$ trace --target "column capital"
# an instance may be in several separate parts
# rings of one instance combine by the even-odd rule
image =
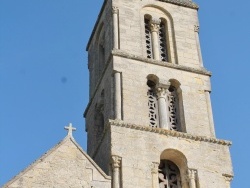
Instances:
[[[113,169],[114,168],[120,168],[121,162],[121,160],[122,158],[118,156],[116,156],[115,155],[111,157],[111,161]]]
[[[158,174],[159,164],[159,162],[153,162],[151,165],[151,173],[154,174]]]
[[[158,87],[157,89],[156,87],[156,92],[158,100],[159,98],[163,98],[166,99],[167,93],[167,89],[162,87]]]
[[[188,169],[188,179],[191,180],[189,179],[194,179],[195,181],[197,174],[197,170],[195,169]]]
[[[170,86],[170,82],[166,84],[162,84],[158,83],[156,86],[156,92],[158,99],[161,98],[166,98],[167,94],[167,91]]]
[[[158,33],[160,28],[160,24],[161,20],[157,18],[156,20],[156,18],[152,18],[152,20],[150,22],[150,26],[151,32],[157,32]]]
[[[119,9],[117,8],[119,7],[113,6],[112,7],[112,13],[114,14],[118,14]]]
[[[199,25],[194,25],[194,31],[198,33],[199,33],[200,27]]]

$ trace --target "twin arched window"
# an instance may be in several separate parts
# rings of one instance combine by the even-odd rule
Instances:
[[[142,28],[145,34],[142,39],[144,43],[145,56],[150,59],[152,59],[169,63],[178,64],[177,52],[175,40],[174,24],[173,19],[170,13],[165,9],[163,7],[147,5],[141,9],[142,22],[141,23]]]
[[[147,58],[160,60],[166,62],[170,61],[169,60],[168,43],[166,26],[166,22],[165,20],[161,18],[162,19],[153,20],[150,16],[146,15],[144,18],[145,31],[146,49]]]
[[[181,105],[178,92],[177,91],[178,88],[172,84],[166,88],[159,88],[156,83],[155,81],[148,79],[147,83],[148,87],[147,95],[148,97],[149,119],[149,126],[156,128],[158,127],[163,128],[163,127],[160,126],[160,118],[168,122],[162,122],[168,125],[164,128],[170,129],[168,130],[183,131],[181,127],[180,106]],[[163,98],[163,104],[160,100],[160,98]],[[167,118],[162,118],[162,116],[164,116]],[[164,106],[162,108],[162,105],[166,105]],[[159,89],[161,89],[160,91],[159,93]],[[166,109],[161,109],[164,108]]]

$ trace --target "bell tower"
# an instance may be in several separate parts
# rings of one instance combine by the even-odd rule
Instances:
[[[211,73],[203,65],[199,39],[198,5],[191,0],[105,0],[91,36],[87,46],[88,56],[88,64],[90,79],[89,103],[84,114],[86,121],[86,129],[88,137],[88,153],[99,166],[108,174],[112,176],[112,188],[167,188],[171,187],[182,188],[229,188],[233,175],[230,153],[229,148],[232,142],[216,139],[210,96],[211,89],[210,82]]]

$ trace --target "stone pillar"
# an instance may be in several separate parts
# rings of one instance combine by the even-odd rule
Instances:
[[[226,188],[230,188],[231,186],[231,181],[233,180],[233,176],[228,174],[223,174],[224,177],[226,182]]]
[[[157,162],[153,162],[151,167],[152,181],[152,188],[159,188],[159,176],[158,178],[159,163]]]
[[[205,66],[203,64],[203,62],[201,50],[199,36],[199,31],[200,27],[196,25],[195,24],[194,29],[196,39],[196,43],[198,54],[201,67]]]
[[[113,172],[112,179],[112,188],[120,188],[120,169],[121,161],[121,157],[117,156],[112,156],[112,168]]]
[[[152,46],[153,56],[155,60],[160,60],[160,56],[159,41],[159,35],[158,35],[160,27],[160,19],[154,19],[152,18],[150,25],[151,29],[152,41]]]
[[[189,188],[196,188],[196,184],[197,170],[193,169],[189,169],[188,172],[189,186]]]
[[[122,108],[122,104],[121,106],[122,101],[121,96],[121,73],[119,72],[115,72],[114,75],[115,89],[114,93],[115,91],[115,101],[114,99],[115,105],[114,103],[115,109],[114,108],[115,114],[115,119],[121,120],[122,118],[122,113],[121,115]]]
[[[167,95],[167,89],[163,87],[158,87],[156,88],[158,103],[158,107],[159,123],[159,127],[162,128],[166,129],[170,129],[169,124],[168,126],[167,111],[166,97]]]
[[[113,18],[113,37],[114,49],[119,49],[119,29],[118,12],[119,12],[118,8],[113,6],[112,8]]]
[[[215,133],[214,124],[213,115],[211,101],[210,95],[210,91],[205,90],[206,99],[207,107],[208,114],[210,127],[211,136],[215,137]]]

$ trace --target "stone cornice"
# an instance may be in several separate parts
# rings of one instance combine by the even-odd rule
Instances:
[[[168,3],[172,3],[173,4],[182,6],[194,9],[197,9],[198,11],[199,7],[196,3],[195,3],[189,0],[157,0],[159,1]]]
[[[143,63],[148,63],[162,66],[172,68],[189,72],[205,75],[210,76],[213,74],[211,72],[206,70],[207,69],[201,68],[199,69],[185,66],[171,63],[167,63],[162,61],[155,60],[134,55],[121,50],[113,50],[112,53],[112,55],[126,58],[135,60],[145,62]]]
[[[138,125],[134,124],[126,123],[122,121],[116,120],[109,120],[107,127],[108,126],[112,126],[123,127],[138,130],[142,131],[151,132],[163,135],[170,136],[174,137],[187,139],[197,141],[212,143],[222,145],[229,146],[233,145],[231,141],[222,140],[210,137],[200,136],[193,135],[186,133],[169,130],[158,128],[154,128],[147,126]]]

